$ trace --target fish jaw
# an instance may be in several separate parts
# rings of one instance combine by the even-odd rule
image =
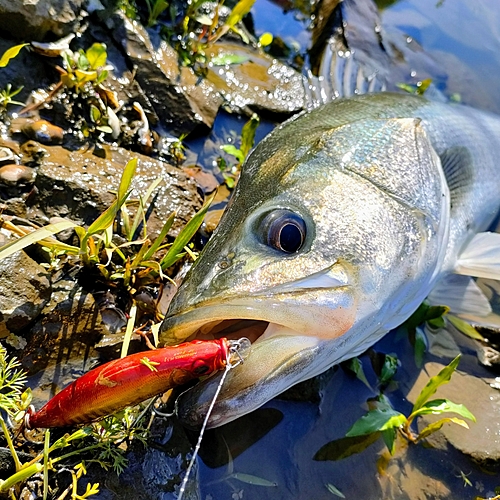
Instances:
[[[253,341],[250,350],[243,363],[230,370],[223,385],[209,422],[209,427],[215,427],[229,422],[256,409],[291,386],[321,373],[331,365],[331,347],[326,354],[325,347],[341,342],[344,334],[352,331],[357,311],[357,299],[351,286],[344,286],[329,290],[311,290],[307,293],[289,292],[276,293],[271,297],[261,296],[236,298],[220,303],[207,304],[167,318],[164,333],[168,335],[170,329],[178,335],[200,338],[209,333],[210,325],[233,318],[258,320],[268,323],[265,331]],[[188,427],[199,427],[220,381],[220,375],[206,379],[178,401],[178,416]],[[240,335],[235,331],[236,339]]]

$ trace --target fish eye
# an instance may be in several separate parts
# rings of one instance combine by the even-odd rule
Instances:
[[[271,247],[283,252],[291,254],[299,251],[302,247],[305,241],[306,235],[306,224],[300,215],[288,210],[277,210],[270,213],[263,219],[262,223],[264,243]]]

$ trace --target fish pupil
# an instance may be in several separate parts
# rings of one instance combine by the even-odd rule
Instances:
[[[292,224],[287,224],[282,227],[280,234],[280,239],[279,237],[280,248],[284,251],[288,253],[293,253],[297,251],[302,245],[303,240],[301,231],[296,225]]]

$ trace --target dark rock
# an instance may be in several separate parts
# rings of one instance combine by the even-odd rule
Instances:
[[[80,220],[87,224],[91,223],[115,200],[115,196],[109,191],[118,189],[123,168],[132,158],[139,158],[138,165],[132,184],[134,191],[130,196],[135,199],[139,193],[144,194],[154,180],[162,178],[163,182],[156,190],[151,204],[154,208],[148,220],[148,232],[152,235],[158,234],[169,215],[175,211],[177,215],[171,234],[176,234],[185,223],[189,221],[201,204],[201,198],[197,191],[196,184],[181,171],[163,162],[116,147],[104,146],[100,151],[106,158],[96,156],[90,151],[69,151],[59,146],[45,147],[46,155],[42,160],[37,176],[36,185],[39,191],[36,202],[45,215],[49,217],[57,216]]]
[[[108,19],[108,27],[112,30],[116,41],[122,45],[130,62],[136,69],[135,77],[148,97],[151,104],[159,118],[162,125],[176,133],[189,133],[198,127],[211,128],[218,110],[223,100],[210,83],[198,78],[190,68],[179,67],[177,54],[174,49],[156,35],[147,31],[144,27],[120,14],[116,14]]]
[[[43,268],[21,250],[0,261],[0,337],[5,337],[12,333],[17,333],[35,320],[49,300],[51,295],[51,285]]]
[[[0,0],[0,31],[7,33],[13,38],[24,41],[42,40],[47,35],[61,37],[74,31],[78,28],[80,19],[80,12],[86,1],[82,0]]]
[[[288,116],[305,108],[305,95],[303,77],[293,69],[250,46],[229,42],[220,42],[206,50],[210,57],[222,57],[226,55],[236,55],[246,59],[242,63],[223,66],[212,66],[208,69],[207,78],[225,98],[227,104],[232,111],[242,110],[251,115],[254,110],[262,114],[275,114]]]

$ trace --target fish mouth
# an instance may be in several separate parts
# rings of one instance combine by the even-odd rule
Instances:
[[[174,312],[164,320],[160,340],[163,345],[171,345],[190,340],[227,338],[234,341],[246,336],[251,342],[248,354],[240,365],[228,372],[208,424],[209,428],[220,426],[256,409],[291,386],[321,373],[331,365],[330,358],[324,355],[326,342],[341,336],[351,327],[354,321],[356,307],[352,286],[342,286],[329,292],[330,306],[336,310],[332,318],[332,309],[326,307],[322,298],[325,290],[309,289],[308,293],[287,291],[276,294],[235,297],[224,300],[210,299],[197,305]],[[180,421],[188,427],[196,428],[201,425],[223,373],[219,373],[204,380],[182,395],[177,402],[177,411]]]

